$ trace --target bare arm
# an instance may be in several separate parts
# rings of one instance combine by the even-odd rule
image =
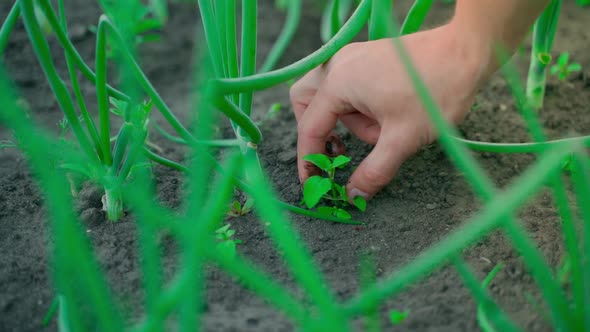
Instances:
[[[464,35],[474,46],[483,50],[490,65],[488,72],[493,72],[497,67],[494,48],[499,45],[506,48],[510,52],[514,52],[521,43],[530,27],[548,4],[551,0],[521,0],[517,1],[503,0],[458,0],[454,17],[451,23],[457,28],[456,33]]]

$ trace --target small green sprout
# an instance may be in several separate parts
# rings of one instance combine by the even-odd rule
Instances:
[[[217,247],[218,250],[231,257],[234,257],[236,253],[236,245],[242,243],[242,240],[232,238],[235,234],[235,230],[231,229],[231,224],[226,224],[225,226],[221,227],[215,231],[216,235],[216,239],[218,240]]]
[[[569,63],[569,53],[564,51],[559,57],[556,64],[551,67],[550,71],[552,75],[557,75],[560,80],[565,80],[571,73],[578,72],[582,70],[582,66],[578,63]]]
[[[345,186],[339,184],[335,182],[335,175],[336,169],[341,169],[345,167],[350,163],[351,159],[343,155],[334,158],[330,158],[322,154],[311,154],[304,157],[303,159],[315,165],[327,174],[329,177],[323,177],[318,175],[310,177],[305,183],[303,190],[303,201],[308,208],[312,209],[318,205],[322,199],[330,201],[331,205],[318,207],[317,212],[323,215],[336,217],[342,219],[351,219],[351,215],[344,209],[349,206],[349,198]],[[353,199],[353,205],[357,207],[360,211],[365,211],[367,203],[363,197],[358,196]]]
[[[257,126],[258,125],[261,125],[270,120],[274,119],[280,114],[283,109],[283,105],[280,103],[274,103],[269,107],[268,111],[260,121],[255,122]]]
[[[238,201],[233,201],[230,205],[230,209],[227,213],[227,218],[234,217],[238,217],[243,216],[247,214],[251,211],[253,207],[254,201],[252,198],[248,198],[244,204],[243,205]]]
[[[265,116],[265,120],[273,119],[274,118],[279,115],[283,107],[281,103],[275,103],[271,105],[268,112]]]
[[[389,314],[389,316],[390,320],[393,325],[398,325],[402,323],[406,320],[410,313],[408,309],[402,312],[395,310],[391,310]]]
[[[6,140],[0,140],[0,149],[11,148],[12,148],[16,147],[16,143],[12,142],[14,141]]]
[[[486,312],[484,304],[480,303],[477,308],[477,313],[476,318],[481,330],[485,332],[495,332],[496,330],[491,323]],[[503,268],[504,264],[499,262],[489,273],[483,281],[481,286],[483,289],[487,289],[499,271]]]

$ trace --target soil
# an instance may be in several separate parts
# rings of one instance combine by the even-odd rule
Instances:
[[[423,149],[405,164],[394,181],[371,201],[367,213],[353,215],[367,223],[360,227],[329,223],[295,215],[292,219],[338,297],[345,300],[358,292],[358,266],[360,254],[368,250],[375,256],[379,277],[397,269],[469,219],[481,205],[460,173],[455,169],[436,143]],[[0,296],[0,331],[35,331],[56,330],[55,321],[45,328],[40,324],[54,295],[47,249],[50,244],[42,197],[22,155],[15,149],[1,149],[0,154]],[[475,303],[452,267],[445,267],[381,306],[386,331],[393,329],[385,315],[390,309],[410,310],[409,318],[396,331],[477,331]],[[193,53],[193,33],[200,23],[195,4],[173,3],[171,9],[171,18],[163,33],[163,42],[143,45],[140,50],[141,61],[146,72],[164,98],[183,120],[188,118],[191,57]],[[506,265],[491,285],[491,294],[526,331],[549,331],[550,327],[536,308],[526,299],[527,293],[538,298],[538,291],[518,255],[504,236],[497,231],[465,251],[464,257],[481,279],[500,261]],[[114,289],[129,310],[141,313],[141,285],[133,221],[128,217],[116,224],[105,222],[97,194],[88,189],[86,205],[81,212],[96,254]],[[286,318],[219,271],[211,269],[208,281],[205,321],[205,331],[291,331],[294,327]],[[288,110],[288,87],[281,86],[255,95],[255,118],[260,119],[273,103],[280,102],[285,110],[278,117],[267,121],[262,128],[265,140],[260,147],[261,159],[279,194],[287,202],[296,203],[301,199],[295,164],[296,127],[294,118]],[[470,139],[497,142],[522,142],[530,140],[504,81],[497,75],[482,90],[473,111],[459,129]],[[34,55],[23,26],[20,22],[12,37],[3,61],[39,124],[57,131],[57,123],[62,116]],[[545,108],[540,115],[551,137],[590,133],[590,70],[575,75],[565,83],[549,78]],[[521,220],[551,264],[557,267],[563,255],[558,216],[548,193],[542,193],[520,211]],[[264,230],[253,214],[230,220],[242,242],[238,251],[254,260],[280,281],[292,285],[292,281]],[[587,26],[590,9],[582,9],[565,0],[555,46],[556,52],[568,51],[585,68],[590,68],[590,31]],[[86,26],[98,20],[99,10],[94,1],[67,1],[72,40],[88,63],[93,63],[95,37]],[[320,12],[308,0],[298,34],[280,64],[289,64],[322,46],[318,34]],[[500,188],[521,174],[534,160],[534,156],[473,153]],[[260,60],[268,51],[285,17],[274,9],[272,0],[260,1]],[[182,174],[157,166],[156,175],[160,197],[167,206],[177,207],[182,197]],[[372,149],[342,131],[355,164]],[[452,14],[452,6],[437,3],[427,23],[432,26],[447,19]],[[182,160],[183,150],[153,134],[155,141],[171,159]],[[172,275],[177,268],[174,245],[166,245],[166,273]],[[52,38],[50,42],[58,69],[65,78],[65,63],[56,41]],[[1,1],[0,16],[4,20],[12,1]],[[83,89],[91,102],[94,95],[92,86],[84,80]],[[522,70],[526,69],[527,57],[518,55],[516,62]],[[8,130],[0,127],[0,140],[11,138]],[[362,322],[356,321],[355,326],[362,331]]]

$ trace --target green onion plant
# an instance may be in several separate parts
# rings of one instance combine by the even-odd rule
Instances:
[[[552,59],[551,52],[561,10],[561,0],[552,0],[548,6],[534,24],[533,31],[533,38],[530,65],[527,81],[527,100],[535,110],[542,108],[545,91],[547,69]]]

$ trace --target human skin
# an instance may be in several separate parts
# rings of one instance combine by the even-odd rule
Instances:
[[[359,195],[369,199],[390,182],[403,162],[423,146],[433,142],[437,136],[391,40],[391,39],[349,44],[334,55],[330,61],[308,73],[291,88],[290,95],[293,108],[298,124],[298,142],[297,146],[299,179],[303,184],[309,177],[320,173],[319,169],[302,159],[306,155],[315,153],[334,154],[344,153],[344,147],[333,132],[338,120],[360,139],[375,146],[351,176],[347,185],[348,194],[351,199]],[[400,37],[417,70],[448,121],[456,124],[465,117],[479,88],[500,67],[495,55],[498,45],[510,52],[514,52],[535,20],[547,5],[550,0],[457,0],[455,14],[449,23],[434,29]],[[334,151],[326,151],[332,145]]]

